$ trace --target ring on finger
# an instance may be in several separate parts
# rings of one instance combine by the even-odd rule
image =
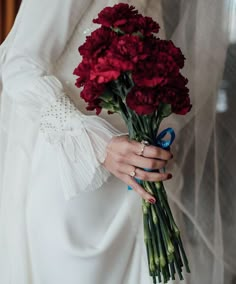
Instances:
[[[136,168],[134,166],[134,170],[129,173],[130,176],[134,178],[136,174]]]
[[[141,143],[141,149],[139,153],[138,151],[138,155],[142,156],[146,145],[147,147],[149,144],[149,142],[145,140],[143,140],[139,143]]]

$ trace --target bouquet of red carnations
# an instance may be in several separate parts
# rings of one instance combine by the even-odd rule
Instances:
[[[155,36],[159,30],[159,25],[151,18],[139,14],[135,7],[122,3],[110,7],[106,7],[99,13],[98,18],[93,20],[94,23],[101,24],[101,27],[92,32],[83,45],[79,47],[79,51],[82,56],[82,61],[73,72],[77,76],[76,87],[82,87],[81,96],[88,104],[87,110],[95,110],[98,115],[104,108],[110,113],[119,113],[126,122],[130,138],[140,142],[141,141],[164,148],[168,148],[172,141],[165,141],[163,136],[168,132],[174,139],[174,133],[172,129],[168,129],[158,135],[158,131],[161,121],[172,113],[185,115],[191,108],[187,85],[188,80],[181,75],[180,71],[183,67],[185,59],[180,49],[175,46],[171,41],[163,40]],[[143,200],[142,206],[143,212],[144,236],[147,252],[150,274],[155,284],[157,277],[160,283],[163,279],[165,283],[170,279],[174,279],[177,271],[180,279],[183,279],[182,270],[184,265],[187,272],[190,272],[186,255],[182,243],[179,230],[172,215],[165,190],[162,182],[150,182],[138,180],[145,190],[151,193],[158,201],[153,205]]]

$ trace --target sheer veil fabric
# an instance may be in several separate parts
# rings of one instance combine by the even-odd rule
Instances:
[[[235,188],[236,183],[234,154],[236,137],[234,113],[235,99],[236,47],[236,33],[232,23],[236,26],[236,4],[234,0],[215,1],[211,0],[178,1],[174,0],[157,1],[153,0],[132,1],[123,1],[134,5],[142,12],[158,21],[162,27],[160,36],[174,41],[177,46],[181,47],[186,57],[184,73],[188,79],[193,108],[190,114],[184,117],[171,116],[164,124],[174,128],[177,134],[173,149],[175,161],[170,167],[173,173],[174,178],[166,183],[166,188],[177,222],[180,227],[190,263],[191,274],[186,276],[186,284],[233,284],[235,280],[236,263],[235,236],[236,229]],[[0,89],[1,93],[0,172],[0,281],[4,284],[33,284],[30,272],[31,261],[28,249],[25,213],[24,209],[30,194],[29,190],[31,167],[35,145],[39,135],[41,110],[51,105],[56,97],[55,93],[68,95],[80,112],[85,114],[86,126],[90,127],[90,113],[86,112],[84,103],[79,97],[79,90],[74,87],[73,69],[80,59],[76,48],[84,41],[87,34],[97,27],[91,24],[92,20],[103,7],[117,3],[119,1],[77,1],[71,14],[70,25],[74,27],[71,31],[66,25],[61,38],[64,42],[58,42],[57,53],[52,48],[50,55],[44,54],[41,45],[43,62],[37,61],[37,72],[46,76],[54,75],[56,79],[52,79],[42,90],[42,96],[36,100],[34,94],[22,102],[19,97],[20,93],[8,95],[15,87],[7,85],[4,80],[4,70],[7,60],[14,51],[12,47],[25,12],[30,0],[23,1],[12,31],[0,48],[1,65],[0,70],[1,76]],[[103,148],[110,137],[127,131],[120,118],[102,113],[102,117],[110,123],[108,132],[101,143]],[[8,275],[1,270],[6,267],[11,270],[8,274],[15,274],[10,283],[8,278],[1,279],[1,275]],[[138,197],[133,197],[129,204],[138,207]],[[106,173],[101,173],[101,183],[106,180]],[[25,81],[17,87],[24,88]],[[100,160],[104,158],[102,149]],[[127,280],[124,284],[134,284]],[[103,127],[100,133],[105,133]],[[71,149],[73,143],[67,146]],[[23,47],[27,50],[27,44]]]
[[[177,132],[176,154],[176,161],[178,165],[178,169],[183,175],[183,186],[178,189],[174,180],[168,192],[172,201],[182,213],[182,224],[189,250],[190,261],[192,265],[192,273],[190,277],[190,283],[235,283],[235,271],[236,271],[235,237],[233,233],[235,229],[235,179],[234,175],[235,169],[235,161],[232,154],[235,148],[235,127],[233,109],[235,102],[233,95],[235,91],[235,83],[233,79],[235,75],[235,20],[235,1],[214,1],[180,1],[180,3],[168,1],[163,1],[163,7],[167,37],[171,39],[182,48],[187,59],[184,72],[189,79],[189,85],[193,106],[192,112],[184,118],[174,118]],[[178,12],[174,13],[171,9],[174,4]]]

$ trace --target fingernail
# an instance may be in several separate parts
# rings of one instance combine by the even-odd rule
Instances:
[[[171,179],[172,178],[172,174],[168,174],[167,177],[167,179]]]
[[[152,198],[150,198],[149,201],[151,204],[155,204],[156,202],[156,200]]]

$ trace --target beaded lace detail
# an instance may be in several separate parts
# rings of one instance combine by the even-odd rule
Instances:
[[[76,107],[72,101],[67,95],[63,94],[63,95],[56,99],[54,103],[43,109],[42,114],[41,112],[40,130],[44,133],[49,135],[50,137],[48,137],[51,143],[55,143],[58,139],[55,137],[60,138],[61,134],[66,130],[69,130],[69,122],[73,114],[80,114],[79,110]],[[50,139],[51,136],[52,139]]]

